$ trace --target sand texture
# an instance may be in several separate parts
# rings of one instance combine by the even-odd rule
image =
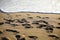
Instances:
[[[32,13],[27,12],[23,13],[25,12],[22,12],[18,13],[14,13],[8,14],[0,13],[0,40],[60,40],[60,14],[46,14]]]

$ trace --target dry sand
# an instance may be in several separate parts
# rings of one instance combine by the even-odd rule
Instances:
[[[20,35],[21,37],[20,40],[21,40],[21,38],[25,38],[26,40],[34,40],[34,38],[30,38],[28,36],[35,36],[38,37],[36,40],[60,40],[60,29],[55,27],[60,27],[60,24],[57,24],[60,23],[60,19],[59,18],[60,18],[60,14],[39,14],[39,13],[29,13],[29,12],[24,13],[24,12],[21,12],[21,13],[11,13],[11,14],[4,14],[4,13],[0,13],[0,22],[3,22],[4,24],[2,24],[0,25],[0,30],[2,33],[0,33],[0,40],[2,40],[2,37],[5,37],[8,38],[9,40],[17,40],[17,38],[15,37],[16,35]],[[47,32],[47,30],[45,30],[46,27],[43,28],[37,28],[38,25],[35,24],[32,24],[32,22],[37,20],[43,20],[49,23],[48,24],[45,24],[45,23],[41,22],[38,24],[53,25],[54,28],[53,28],[53,32],[52,33]],[[25,18],[28,22],[27,24],[30,24],[33,28],[25,28],[25,26],[22,26],[22,24],[24,24],[24,23],[19,23],[19,22],[17,22],[17,20],[21,20],[21,19]],[[9,24],[4,22],[8,22],[6,20],[3,19],[12,19],[12,20],[16,20],[14,22],[11,22],[11,24],[17,24],[17,26],[13,26]],[[18,31],[19,33],[15,33],[15,32],[9,32],[9,31],[6,31],[6,29],[15,30]],[[56,37],[50,37],[48,35],[54,35],[56,36],[59,37],[59,38],[56,38]],[[33,17],[33,18],[28,18],[28,17]],[[39,17],[40,16],[40,18]],[[26,24],[26,23],[25,23]],[[5,39],[4,40],[5,40]],[[7,40],[7,39],[6,40]]]

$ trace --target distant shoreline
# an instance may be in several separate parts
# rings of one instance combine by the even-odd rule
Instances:
[[[31,12],[27,11],[27,12],[22,11],[20,12],[0,12],[1,13],[9,13],[7,14],[12,13],[10,14],[15,13],[33,13],[44,14],[60,14],[60,13],[54,13],[42,12]]]

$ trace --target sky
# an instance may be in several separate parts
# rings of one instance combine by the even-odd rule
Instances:
[[[6,12],[14,12],[25,11],[38,12],[47,12],[56,13],[60,13],[60,0],[0,0],[0,9]]]

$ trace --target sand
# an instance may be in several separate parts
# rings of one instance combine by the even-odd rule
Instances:
[[[29,13],[29,12],[25,12],[25,13],[24,12],[20,12],[20,13],[11,13],[11,14],[4,14],[4,13],[0,13],[0,23],[2,22],[3,24],[0,24],[0,30],[2,33],[0,33],[0,40],[2,40],[3,37],[6,37],[7,39],[6,40],[9,39],[9,40],[18,40],[16,37],[16,35],[20,35],[22,37],[18,39],[21,40],[22,38],[25,38],[25,40],[60,40],[60,28],[57,28],[57,27],[60,27],[60,24],[57,24],[60,23],[60,14],[39,14],[39,13]],[[47,26],[44,27],[42,28],[37,28],[40,24],[43,24],[43,25],[53,25],[53,27],[52,26],[53,30],[52,30],[53,32],[48,32],[48,30],[45,30],[45,29]],[[39,22],[39,24],[32,24],[33,21],[37,21],[37,20],[43,20],[49,23],[47,24],[42,22]],[[17,22],[17,20],[20,20],[23,19],[23,18],[26,19],[28,22],[23,22],[23,23]],[[25,28],[25,26],[22,26],[22,24],[30,24],[31,28]],[[13,22],[10,22],[10,24],[6,23],[8,19],[9,20],[9,19],[14,20]],[[6,29],[9,29],[9,30],[16,30],[17,32],[6,31]],[[34,38],[29,38],[29,36],[36,36],[38,38],[34,39]],[[55,35],[56,37],[50,37],[48,35]],[[16,24],[15,26],[11,24]],[[56,37],[58,37],[57,39]],[[51,30],[50,30],[51,31]],[[23,40],[24,40],[24,39]]]

